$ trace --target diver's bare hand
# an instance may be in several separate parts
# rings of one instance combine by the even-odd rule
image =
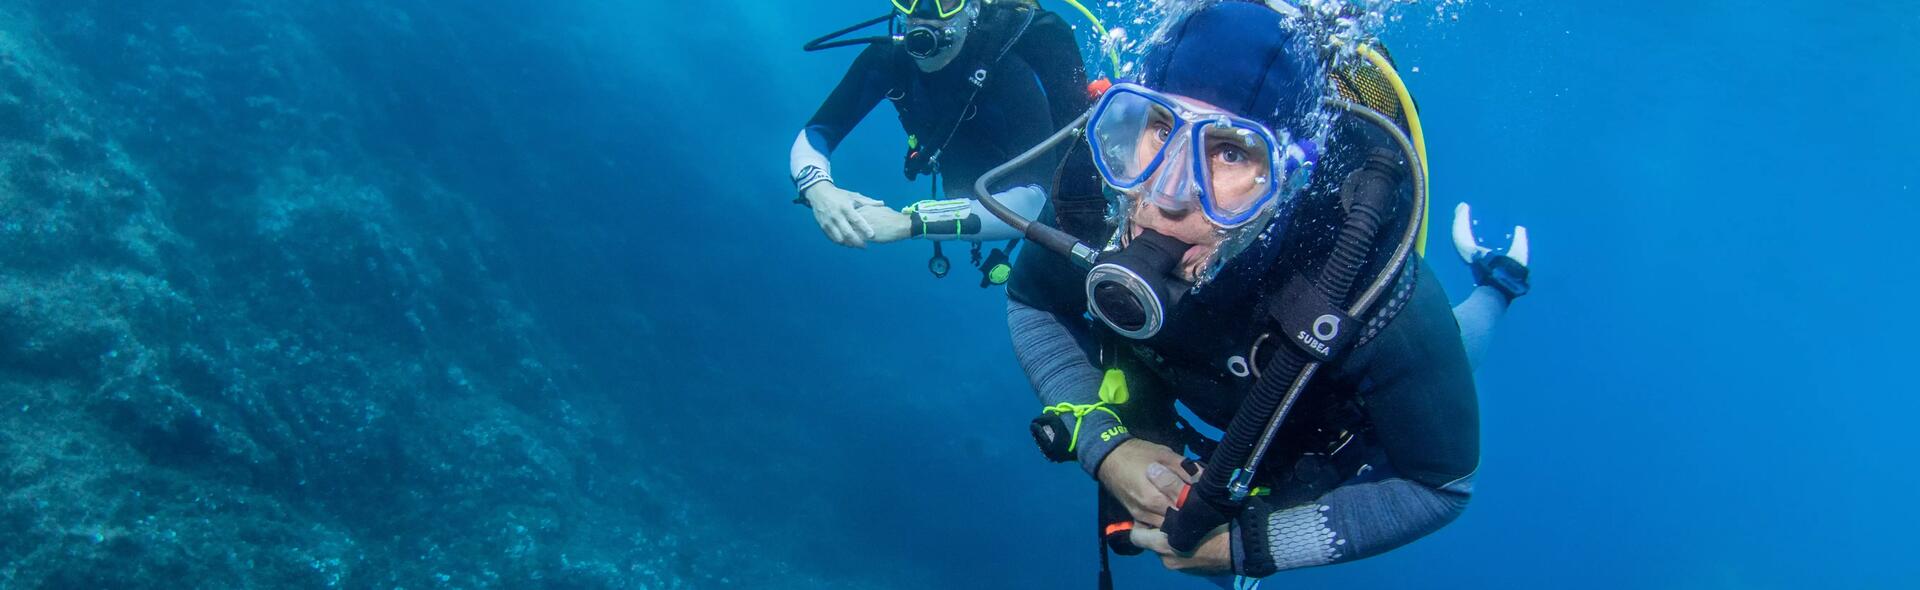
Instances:
[[[859,207],[856,214],[873,230],[868,239],[876,243],[889,243],[901,241],[911,237],[911,216],[882,206]]]
[[[841,189],[829,182],[821,182],[807,189],[803,194],[813,211],[816,221],[827,238],[835,243],[852,248],[865,248],[865,240],[874,238],[875,230],[856,213],[858,208],[874,206],[885,206],[882,202],[857,193]]]
[[[1137,526],[1130,532],[1130,540],[1135,546],[1154,552],[1160,556],[1165,567],[1170,570],[1190,574],[1204,576],[1225,575],[1233,573],[1232,551],[1229,527],[1224,525],[1211,533],[1191,555],[1182,555],[1172,549],[1166,534],[1155,527]]]
[[[1178,496],[1180,489],[1191,482],[1181,465],[1185,458],[1167,447],[1138,439],[1130,439],[1115,447],[1102,462],[1098,470],[1098,479],[1129,511],[1136,521],[1147,526],[1158,527],[1162,525],[1166,513]]]

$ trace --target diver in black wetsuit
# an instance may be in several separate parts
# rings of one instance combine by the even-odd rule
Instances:
[[[1072,273],[1096,322],[1013,298],[1008,316],[1017,355],[1049,413],[1033,423],[1035,439],[1054,461],[1077,461],[1103,485],[1103,535],[1121,553],[1152,549],[1171,568],[1209,576],[1236,574],[1241,588],[1278,571],[1354,560],[1385,552],[1431,533],[1456,518],[1469,500],[1479,455],[1477,398],[1460,327],[1434,274],[1414,249],[1426,202],[1424,170],[1397,115],[1401,106],[1335,101],[1320,54],[1281,12],[1264,4],[1227,0],[1189,13],[1146,56],[1143,84],[1114,86],[1090,111],[1084,127],[1104,181],[1121,196],[1113,247],[1101,252],[997,209],[1035,241],[1094,266],[1090,273]],[[1516,236],[1515,260],[1457,243],[1500,308],[1526,290],[1523,234]],[[1225,435],[1219,442],[1200,437],[1175,411],[1176,402]],[[1183,456],[1188,449],[1200,456],[1205,468]],[[1073,139],[1061,132],[1049,144]]]
[[[796,139],[790,159],[791,174],[802,203],[809,205],[822,231],[833,242],[853,248],[917,237],[930,240],[1002,241],[1019,238],[1018,232],[974,207],[968,192],[977,176],[1035,144],[1085,110],[1088,104],[1086,73],[1072,29],[1058,16],[1022,0],[898,0],[893,4],[909,33],[865,48]],[[904,171],[909,180],[929,174],[944,191],[899,213],[887,208],[882,201],[844,188],[834,180],[829,156],[854,127],[882,102],[891,102],[909,139]],[[1067,165],[1037,166],[1019,173],[999,196],[1027,216],[1042,215],[1051,200],[1100,201],[1098,180],[1084,154]],[[997,252],[999,275],[983,264],[993,284],[1007,280],[1004,252]]]

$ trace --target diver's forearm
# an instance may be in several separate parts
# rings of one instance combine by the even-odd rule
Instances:
[[[1346,562],[1382,554],[1433,533],[1457,518],[1464,510],[1472,493],[1470,478],[1438,489],[1405,479],[1388,479],[1380,481],[1342,486],[1310,503],[1277,509],[1256,504],[1233,523],[1233,556],[1235,571],[1250,577],[1264,577],[1280,571]]]
[[[816,185],[824,183],[832,184],[829,143],[816,128],[810,126],[800,132],[791,150],[790,157],[790,174],[797,191],[802,193]]]
[[[822,182],[831,182],[830,156],[842,140],[884,99],[888,89],[894,85],[893,74],[896,70],[890,66],[890,49],[876,45],[862,51],[839,82],[799,133],[790,155],[790,175],[800,193]]]
[[[1102,374],[1090,359],[1076,334],[1056,315],[1010,299],[1008,307],[1008,322],[1015,353],[1042,405],[1050,407],[1060,404],[1087,405],[1098,403]],[[1098,465],[1114,448],[1131,437],[1123,433],[1114,434],[1120,425],[1118,419],[1106,412],[1086,412],[1075,440],[1075,453],[1083,468],[1092,476],[1097,476]]]
[[[1504,294],[1491,287],[1481,286],[1475,288],[1467,299],[1453,308],[1471,368],[1477,370],[1491,343],[1494,330],[1509,308],[1510,303]]]

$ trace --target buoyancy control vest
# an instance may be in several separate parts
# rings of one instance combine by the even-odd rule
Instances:
[[[1022,54],[1021,49],[1032,45],[1022,42],[1036,26],[1065,26],[1056,15],[1019,2],[998,2],[984,5],[960,55],[944,68],[933,72],[920,72],[913,58],[896,46],[892,56],[896,85],[888,91],[887,98],[893,103],[903,129],[908,133],[907,153],[903,170],[908,180],[916,180],[921,174],[941,174],[941,161],[954,141],[980,112],[980,100],[992,84],[1034,84],[1026,79],[1002,81],[995,75],[1006,56],[1017,55],[1037,71],[1033,56]]]
[[[1307,496],[1324,490],[1301,488],[1337,485],[1338,477],[1299,477],[1299,467],[1316,464],[1303,458],[1347,447],[1368,424],[1357,396],[1312,379],[1323,366],[1336,364],[1392,321],[1414,286],[1415,251],[1425,231],[1425,152],[1411,137],[1419,121],[1408,94],[1396,82],[1393,95],[1369,92],[1357,83],[1377,75],[1394,80],[1388,61],[1371,59],[1333,68],[1331,85],[1339,94],[1328,103],[1342,105],[1323,165],[1287,223],[1293,227],[1266,268],[1242,268],[1243,282],[1226,292],[1242,295],[1185,298],[1181,324],[1145,341],[1110,339],[1163,381],[1195,414],[1227,432],[1213,447],[1200,483],[1169,513],[1166,530],[1175,549],[1189,551],[1216,526],[1231,519],[1260,485],[1280,485]],[[1380,57],[1378,49],[1366,48],[1357,53]],[[1369,74],[1363,68],[1389,67],[1389,71]]]

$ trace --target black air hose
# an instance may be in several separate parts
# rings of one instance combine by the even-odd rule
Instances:
[[[1377,151],[1362,168],[1352,173],[1342,185],[1342,199],[1349,209],[1337,242],[1316,283],[1336,305],[1344,305],[1350,297],[1352,286],[1367,260],[1398,181],[1399,167]],[[1292,405],[1287,394],[1295,380],[1285,377],[1300,374],[1314,359],[1297,347],[1281,347],[1263,369],[1262,375],[1274,377],[1261,379],[1237,412],[1218,449],[1208,461],[1199,491],[1218,508],[1228,508],[1231,504],[1227,491],[1232,474],[1245,463],[1264,431],[1268,420],[1284,405]]]
[[[1344,306],[1349,302],[1353,283],[1370,258],[1378,231],[1385,221],[1385,213],[1400,182],[1404,165],[1397,163],[1390,152],[1375,149],[1362,169],[1350,175],[1343,186],[1342,197],[1348,207],[1348,214],[1334,250],[1321,274],[1322,288],[1337,305]]]
[[[977,179],[974,188],[979,203],[990,213],[1024,235],[1026,239],[1069,258],[1082,269],[1091,268],[1099,252],[1084,244],[1067,232],[1023,217],[1000,202],[989,188],[1002,177],[1051,153],[1052,149],[1066,141],[1078,138],[1084,133],[1084,127],[1091,115],[1090,111],[1081,115],[1046,140],[1006,163],[991,170]]]
[[[1320,365],[1315,358],[1296,346],[1281,346],[1264,367],[1260,378],[1235,415],[1194,490],[1219,518],[1229,522],[1243,508],[1230,491],[1235,476],[1255,453],[1266,453],[1273,420],[1286,417]],[[1342,185],[1341,198],[1347,210],[1337,243],[1315,283],[1337,307],[1347,306],[1355,281],[1371,255],[1378,234],[1397,191],[1405,167],[1388,150],[1375,150],[1360,169],[1352,172]],[[1193,522],[1168,522],[1169,543],[1178,551],[1193,551],[1213,528],[1225,523],[1202,517]]]

